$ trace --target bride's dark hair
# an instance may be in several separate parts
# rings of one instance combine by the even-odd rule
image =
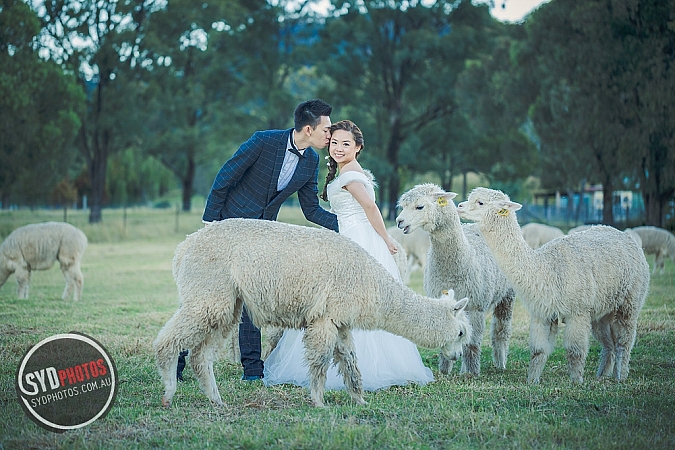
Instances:
[[[361,149],[355,154],[357,159],[364,147],[364,140],[363,135],[359,127],[350,120],[343,120],[338,122],[337,122],[330,127],[331,136],[337,130],[349,131],[352,135],[355,142],[356,146],[361,146]],[[328,172],[323,190],[320,196],[324,201],[328,201],[327,190],[328,184],[335,179],[338,167],[336,161],[331,157],[329,152],[328,158]]]

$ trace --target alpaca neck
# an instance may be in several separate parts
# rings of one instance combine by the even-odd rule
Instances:
[[[448,306],[434,299],[430,299],[420,295],[401,283],[396,283],[392,280],[383,286],[380,316],[381,320],[380,327],[384,330],[408,339],[418,345],[428,348],[433,348],[441,346],[445,338],[444,328],[442,322],[447,315]]]
[[[526,243],[523,237],[515,215],[510,213],[510,217],[495,216],[480,224],[480,230],[492,252],[499,268],[507,278],[517,293],[527,295],[528,288],[540,289],[532,284],[533,275],[544,269],[545,264],[540,255]]]
[[[430,234],[430,240],[432,247],[440,250],[436,252],[436,258],[440,255],[447,256],[443,262],[444,267],[451,268],[462,264],[465,259],[463,256],[473,252],[473,248],[469,243],[462,229],[462,225],[457,214],[446,214],[443,223],[437,225],[435,229]],[[447,251],[446,249],[452,249],[452,252]]]

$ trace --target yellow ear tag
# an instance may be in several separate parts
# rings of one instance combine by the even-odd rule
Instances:
[[[449,295],[449,291],[447,290],[443,290],[442,293],[444,295]]]
[[[438,197],[437,202],[439,206],[444,207],[448,205],[448,202],[446,198],[444,197]]]
[[[498,215],[503,216],[505,217],[509,215],[509,210],[502,208],[497,213]]]

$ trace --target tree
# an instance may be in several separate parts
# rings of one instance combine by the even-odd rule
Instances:
[[[405,145],[435,127],[444,127],[444,122],[456,109],[454,85],[467,57],[486,43],[480,29],[490,18],[487,6],[473,6],[469,1],[455,2],[438,1],[429,6],[420,1],[386,2],[368,0],[352,4],[335,3],[335,16],[328,19],[321,36],[324,45],[322,53],[331,56],[320,68],[335,81],[335,87],[328,91],[329,95],[344,99],[350,106],[355,121],[363,123],[370,149],[376,149],[381,164],[372,166],[382,186],[386,186],[385,200],[388,205],[388,219],[393,220],[396,214],[396,203],[400,192],[401,152]],[[439,150],[434,146],[429,153]]]
[[[665,225],[666,206],[675,197],[675,123],[673,119],[675,100],[675,29],[672,20],[675,9],[675,0],[642,0],[635,2],[615,0],[610,3],[614,30],[620,40],[621,48],[615,71],[619,86],[615,94],[619,97],[619,110],[626,133],[622,133],[620,141],[620,154],[624,166],[641,191],[644,200],[647,224],[661,227]]]
[[[281,5],[273,6],[264,0],[241,2],[230,0],[211,1],[195,8],[194,2],[177,0],[151,15],[143,40],[139,69],[147,83],[147,117],[143,146],[182,181],[182,210],[189,210],[197,168],[214,160],[224,161],[228,155],[222,156],[224,146],[233,149],[256,129],[287,127],[297,100],[287,87],[288,80],[298,68],[296,42],[303,35],[299,17],[291,16]]]
[[[155,7],[154,0],[115,1],[93,0],[67,0],[63,1],[47,1],[38,5],[38,14],[43,19],[42,51],[49,54],[52,59],[62,64],[67,70],[77,74],[81,89],[86,95],[86,113],[82,115],[77,145],[87,164],[91,186],[91,194],[89,223],[101,222],[105,192],[108,157],[130,146],[136,139],[142,119],[139,115],[139,85],[130,70],[134,55],[138,50],[138,42],[145,20]]]
[[[70,164],[73,160],[70,144],[80,124],[78,115],[83,109],[83,95],[78,90],[73,77],[64,73],[59,65],[41,60],[33,43],[40,30],[40,23],[36,15],[24,2],[16,0],[2,0],[0,12],[0,201],[5,209],[12,200],[36,204],[49,201],[52,187],[67,175]]]
[[[494,24],[490,43],[466,61],[465,67],[460,75],[456,89],[458,105],[465,125],[461,128],[469,138],[469,146],[462,154],[462,172],[471,171],[483,174],[493,187],[508,186],[509,195],[517,197],[519,182],[536,172],[539,162],[539,156],[528,113],[529,106],[536,98],[536,83],[531,79],[527,66],[512,64],[514,56],[519,50],[525,37],[522,26]]]
[[[579,3],[571,0],[557,0],[539,8],[527,23],[529,52],[522,52],[534,61],[533,72],[539,81],[539,94],[532,110],[532,118],[543,148],[542,161],[562,170],[559,179],[567,179],[590,177],[603,185],[603,223],[613,224],[613,190],[624,187],[637,187],[642,191],[646,206],[648,223],[658,225],[663,224],[663,207],[675,191],[675,157],[673,153],[673,122],[670,116],[675,92],[672,66],[674,61],[675,35],[667,19],[675,8],[675,1],[661,2],[654,0],[596,0]],[[634,182],[632,186],[624,184],[632,175]]]

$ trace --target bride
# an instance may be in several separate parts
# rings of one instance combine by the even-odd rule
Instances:
[[[397,252],[396,246],[387,233],[383,219],[375,202],[374,183],[372,175],[361,167],[356,158],[363,148],[365,142],[361,131],[352,121],[344,120],[332,125],[329,149],[329,171],[321,198],[330,201],[333,212],[337,214],[340,233],[352,239],[380,262],[396,280],[401,281],[400,275],[392,255]],[[423,385],[434,380],[431,370],[424,366],[415,344],[402,337],[380,330],[352,330],[358,366],[362,376],[364,390],[370,391],[415,382]],[[303,331],[288,329],[265,361],[263,381],[267,386],[286,383],[309,387],[308,369],[304,359]],[[337,366],[331,365],[327,374],[326,389],[332,390],[345,389],[342,376],[338,373]],[[335,177],[339,168],[339,177]]]

